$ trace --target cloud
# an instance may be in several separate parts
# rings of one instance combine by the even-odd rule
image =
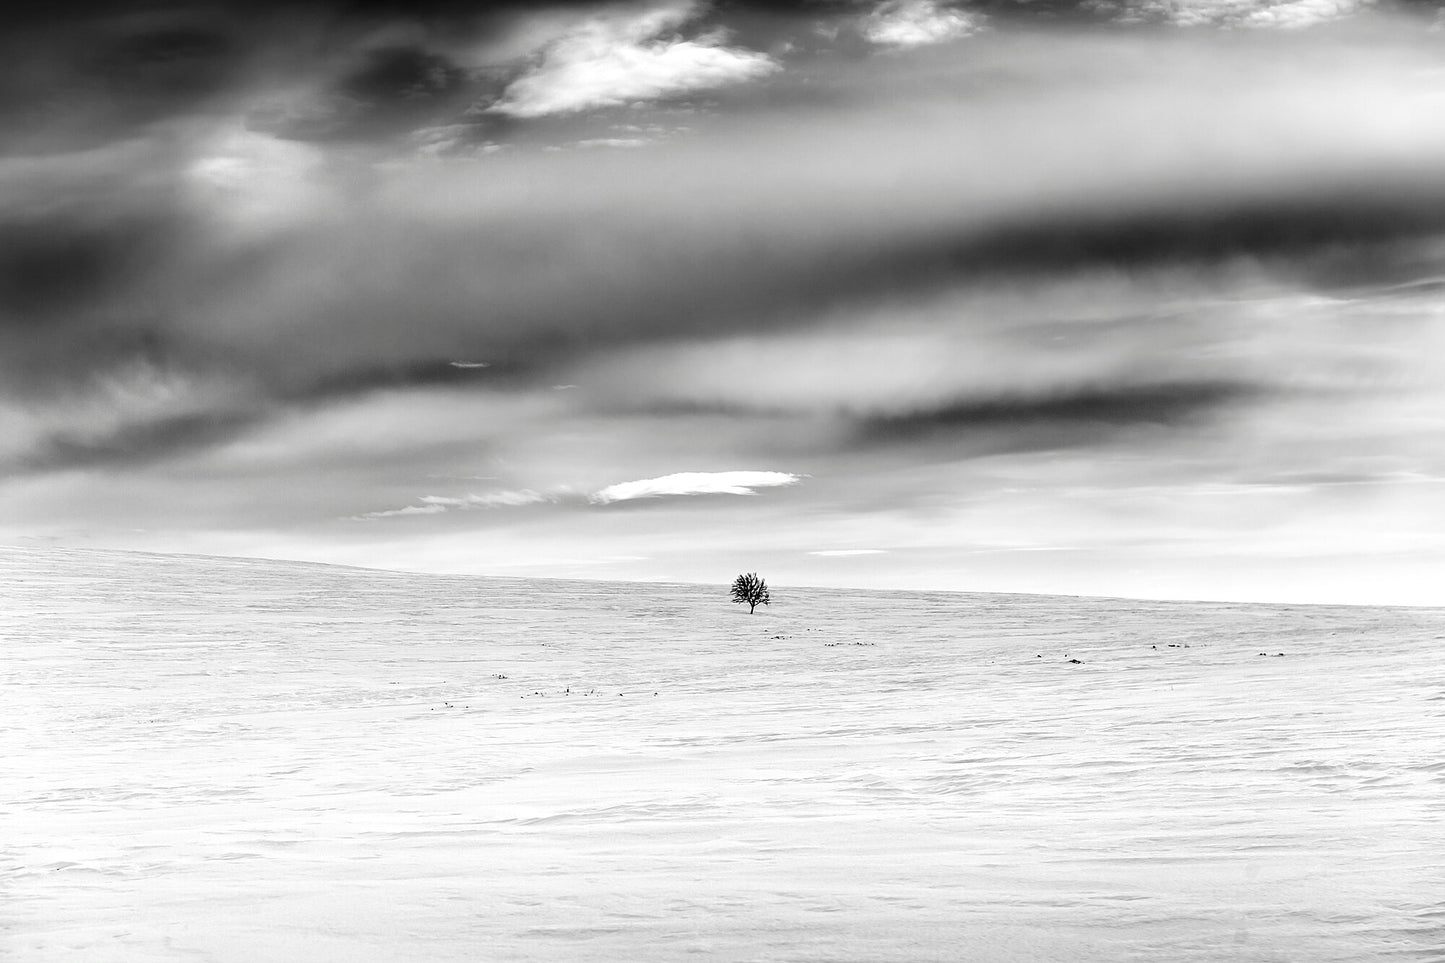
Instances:
[[[1107,1],[1100,7],[1115,10],[1118,17],[1124,21],[1147,20],[1162,20],[1189,27],[1213,26],[1298,29],[1354,15],[1374,5],[1374,0],[1117,0]]]
[[[46,380],[78,369],[113,326],[133,326],[166,358],[212,358],[248,373],[262,390],[295,397],[314,384],[444,359],[494,358],[499,370],[539,370],[560,359],[655,338],[807,326],[852,303],[976,279],[1082,269],[1137,271],[1164,262],[1213,262],[1335,249],[1341,263],[1380,264],[1349,248],[1416,238],[1445,226],[1441,190],[1433,172],[1445,156],[1438,87],[1417,72],[1429,60],[1411,39],[1370,40],[1341,62],[1326,37],[1293,38],[1288,56],[1259,39],[1225,50],[1202,36],[994,35],[967,58],[894,56],[800,64],[778,80],[775,106],[733,105],[727,118],[645,151],[506,151],[470,161],[351,166],[348,152],[211,123],[180,143],[106,152],[105,159],[50,158],[20,175],[14,162],[0,169],[8,204],[34,203],[0,256],[12,259],[13,317],[58,319],[0,350],[6,378]],[[179,208],[167,173],[185,171]],[[793,104],[782,95],[806,92],[816,100]]]
[[[391,517],[439,514],[450,511],[525,507],[535,505],[571,502],[579,504],[606,505],[618,502],[665,496],[719,494],[756,495],[756,489],[797,484],[802,476],[779,472],[757,471],[731,471],[727,472],[690,472],[615,484],[581,498],[568,486],[559,486],[543,491],[529,489],[497,491],[459,496],[423,495],[417,503],[397,509],[374,511],[352,516],[349,520],[366,521]]]
[[[646,146],[656,141],[646,138],[591,138],[578,141],[574,146],[585,149],[608,148],[614,148],[633,149]]]
[[[483,357],[501,364],[544,364],[570,353],[667,336],[802,326],[852,302],[971,280],[1094,268],[1129,272],[1159,265],[1334,252],[1362,264],[1349,247],[1420,237],[1445,226],[1444,194],[1431,166],[1445,159],[1445,133],[1426,120],[1439,112],[1439,94],[1415,75],[1415,45],[1384,43],[1339,66],[1308,44],[1306,56],[1283,64],[1267,43],[1225,55],[1192,35],[1164,39],[1008,37],[963,59],[864,58],[864,66],[826,62],[808,67],[827,103],[738,113],[719,125],[642,151],[505,151],[474,162],[370,171],[309,224],[280,232],[265,250],[184,274],[175,298],[193,306],[179,334],[205,337],[289,380],[386,360]],[[999,73],[1029,79],[1027,99],[986,78]],[[959,101],[938,91],[971,90]]]
[[[155,416],[212,414],[220,425],[238,409],[278,415],[316,398],[442,383],[580,384],[618,408],[687,404],[889,415],[1138,384],[1208,381],[1222,376],[1210,343],[1220,319],[1170,320],[1179,294],[1235,286],[1229,275],[1300,289],[1388,271],[1404,276],[1434,258],[1425,239],[1445,228],[1445,194],[1434,174],[1445,154],[1438,114],[1442,92],[1414,38],[1372,34],[1340,62],[1333,37],[1236,37],[1227,48],[1201,34],[1001,36],[993,32],[966,58],[915,55],[808,64],[808,77],[778,80],[827,91],[820,102],[736,108],[726,120],[646,151],[504,152],[475,162],[349,168],[338,150],[211,123],[181,144],[158,142],[0,165],[15,244],[0,247],[10,301],[0,323],[0,383],[15,397],[71,383],[105,401],[93,375],[147,358],[200,380],[230,380],[254,395]],[[1073,318],[1067,298],[1024,311],[1036,291],[1068,274],[1103,278],[1074,301],[1139,314],[1141,323],[1096,331],[1086,324],[1050,331],[1036,321],[1049,310]],[[140,444],[194,447],[218,435],[172,427],[139,435],[119,424],[114,445],[89,428],[84,449],[62,443],[43,464],[61,466],[63,451],[89,462]],[[1003,291],[992,303],[954,295],[987,283]],[[485,379],[457,366],[481,357],[494,364]],[[988,77],[1028,81],[1028,98]],[[184,191],[157,186],[179,168]]]
[[[659,7],[603,9],[546,47],[538,64],[507,87],[499,101],[488,108],[493,112],[517,118],[533,118],[658,99],[760,78],[778,69],[777,63],[765,54],[725,45],[724,34],[713,32],[685,39],[679,31],[701,12],[701,4],[687,0],[675,0]]]
[[[0,460],[0,475],[45,472],[99,466],[114,468],[162,461],[174,454],[212,447],[239,436],[259,422],[263,416],[258,412],[257,411],[208,412],[159,418],[141,422],[130,422],[104,432],[62,431],[50,435],[35,449],[13,460]]]
[[[247,82],[258,47],[270,42],[262,23],[268,19],[240,9],[224,10],[224,5],[150,4],[142,11],[115,4],[66,3],[63,7],[38,7],[34,16],[7,12],[5,35],[0,41],[0,111],[4,120],[7,150],[40,155],[93,148],[129,139],[152,125],[222,107],[237,86]]]
[[[1345,531],[1430,532],[1440,488],[1399,479],[1439,476],[1445,322],[1436,289],[1390,290],[1445,265],[1445,97],[1437,39],[1400,4],[1171,1],[1114,5],[1051,1],[613,4],[358,4],[303,15],[217,2],[215,27],[178,34],[167,0],[121,18],[81,15],[44,33],[6,31],[0,106],[24,106],[0,155],[0,460],[15,472],[0,493],[0,532],[116,527],[227,532],[253,546],[349,544],[355,560],[421,559],[445,538],[457,566],[481,559],[645,555],[681,572],[688,547],[728,544],[748,567],[759,538],[779,557],[838,571],[800,547],[889,544],[888,566],[910,564],[916,542],[948,553],[983,534],[1090,548],[1115,536],[1191,545],[1227,527],[1248,541],[1297,495],[1299,527],[1345,546]],[[672,473],[677,467],[768,464],[808,471],[809,484],[743,506],[763,525],[736,526],[734,500],[683,496],[766,492],[756,473]],[[1303,491],[1225,497],[1250,479],[1301,478]],[[1122,29],[1077,21],[1132,17],[1188,29]],[[258,104],[313,109],[268,127]],[[1246,30],[1335,18],[1328,30]],[[985,23],[957,50],[927,47]],[[1369,507],[1402,497],[1393,515]]]
[[[756,494],[756,489],[796,485],[803,476],[773,471],[727,471],[723,472],[687,472],[615,484],[594,492],[589,498],[590,503],[601,505],[630,500],[663,496],[715,494],[749,495]]]
[[[788,418],[812,421],[817,442],[828,440],[828,426],[848,433],[861,424],[907,433],[947,422],[993,428],[1058,423],[1076,414],[1081,423],[1121,424],[1133,415],[1178,416],[1188,407],[1249,400],[1260,387],[1286,382],[1304,389],[1303,372],[1328,362],[1281,354],[1295,325],[1317,325],[1298,304],[1277,310],[1218,303],[1221,286],[1250,283],[1196,271],[1136,272],[1126,287],[1113,272],[1084,272],[1038,281],[1026,293],[1011,285],[971,284],[927,297],[900,298],[833,311],[811,328],[633,345],[594,354],[567,373],[573,381],[588,385],[588,402],[606,412],[678,416],[707,414],[757,419],[759,437],[783,437]],[[1275,347],[1255,346],[1266,337]]]
[[[362,521],[367,521],[384,518],[420,515],[438,514],[448,511],[447,506],[436,504],[425,504],[423,505],[410,505],[397,509],[370,512],[355,516],[351,516],[349,520]]]
[[[821,550],[808,552],[809,555],[823,557],[848,557],[872,555],[888,554],[887,550],[869,549],[844,549],[840,550]]]
[[[1101,445],[1115,441],[1122,432],[1153,428],[1181,428],[1203,423],[1235,406],[1257,398],[1261,391],[1257,387],[1230,381],[1186,383],[1117,385],[1031,397],[998,398],[900,414],[875,416],[859,419],[857,438],[865,443],[894,444],[981,432],[993,433],[1006,450],[1017,451]]]
[[[459,497],[433,496],[422,496],[422,504],[447,508],[481,508],[514,507],[548,502],[556,500],[556,493],[543,493],[528,489],[529,490],[500,491],[478,494],[471,494]]]
[[[315,87],[305,88],[252,109],[247,116],[248,127],[289,139],[305,141],[341,141],[367,139],[408,131],[420,125],[418,121],[450,108],[461,109],[464,99],[475,95],[466,72],[444,56],[414,45],[367,47],[342,58],[344,65]]]
[[[908,48],[944,42],[966,36],[981,28],[981,17],[976,13],[963,11],[933,0],[887,0],[860,20],[859,29],[862,37],[872,43],[887,47]]]
[[[565,489],[545,493],[529,489],[521,490],[505,490],[459,496],[447,496],[427,495],[420,498],[419,503],[396,509],[369,512],[349,517],[355,521],[367,521],[391,517],[440,514],[454,510],[471,510],[519,507],[556,502],[566,493]]]
[[[318,216],[335,195],[325,186],[323,153],[314,146],[280,139],[233,124],[209,130],[190,145],[193,157],[181,174],[183,212],[204,222],[207,234],[223,243],[244,244],[274,237]]]
[[[246,384],[215,377],[201,377],[147,356],[142,343],[124,359],[92,372],[87,358],[76,358],[77,371],[71,379],[56,379],[44,390],[12,397],[0,387],[0,475],[54,471],[90,465],[135,465],[164,460],[169,455],[225,442],[267,417],[266,405],[255,403]],[[126,346],[110,346],[119,355]]]

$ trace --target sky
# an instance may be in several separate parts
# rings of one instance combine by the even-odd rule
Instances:
[[[159,2],[22,5],[0,41],[0,542],[287,558],[426,572],[726,583],[756,569],[775,589],[805,585],[1304,602],[1445,604],[1445,4],[1396,0],[749,0],[534,3]]]

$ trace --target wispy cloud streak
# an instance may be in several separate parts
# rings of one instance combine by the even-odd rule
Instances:
[[[567,497],[567,490],[561,489],[545,492],[525,489],[521,490],[506,490],[458,496],[425,495],[420,498],[419,503],[396,509],[375,511],[349,517],[355,521],[367,521],[392,517],[441,514],[453,510],[478,510],[504,508],[514,508],[532,505],[555,503]]]

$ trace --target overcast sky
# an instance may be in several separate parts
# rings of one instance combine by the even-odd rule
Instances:
[[[750,3],[218,3],[43,4],[6,25],[0,48],[0,542],[296,558],[425,571],[726,582],[757,569],[779,589],[800,584],[1302,601],[1445,603],[1445,14],[1439,4],[1352,0],[848,0]]]

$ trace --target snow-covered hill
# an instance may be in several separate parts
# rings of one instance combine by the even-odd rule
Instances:
[[[0,548],[1,946],[16,963],[114,961],[234,963],[571,960],[1372,961],[1445,958],[1445,611],[1149,602],[1043,597],[774,588],[775,603],[753,616],[727,600],[728,571],[714,587],[430,577],[290,563],[48,549]]]

